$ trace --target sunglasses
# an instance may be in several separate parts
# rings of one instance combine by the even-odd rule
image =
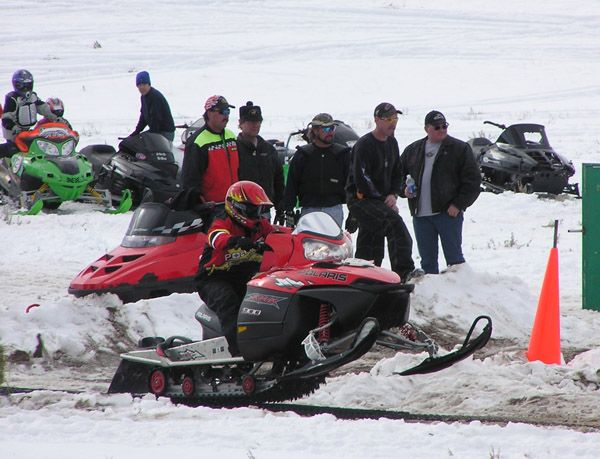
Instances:
[[[212,109],[209,111],[216,112],[220,113],[220,114],[225,116],[229,116],[230,112],[230,109],[228,108],[224,108],[220,109]]]
[[[320,129],[325,133],[329,133],[335,131],[336,127],[335,125],[330,125],[332,126],[321,126]]]
[[[379,118],[381,119],[388,122],[389,123],[394,123],[398,121],[398,116],[392,116],[390,117],[383,117]]]
[[[439,125],[433,126],[436,131],[443,129],[447,129],[449,125],[448,123],[444,123]]]

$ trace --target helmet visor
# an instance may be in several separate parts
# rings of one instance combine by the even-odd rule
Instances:
[[[242,215],[247,218],[256,219],[260,217],[264,214],[268,212],[272,205],[256,205],[249,203],[232,202],[233,207]]]

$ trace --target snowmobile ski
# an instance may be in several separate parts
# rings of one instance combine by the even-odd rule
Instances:
[[[439,371],[449,367],[458,362],[468,357],[478,350],[484,347],[490,339],[492,331],[492,322],[490,316],[482,316],[476,318],[472,324],[462,345],[458,350],[449,353],[442,356],[432,355],[418,365],[409,369],[399,372],[393,373],[399,375],[406,376],[420,374],[425,374]],[[483,320],[487,321],[481,333],[476,338],[471,339],[474,330],[478,323]]]

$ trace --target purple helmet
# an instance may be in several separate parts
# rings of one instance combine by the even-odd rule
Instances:
[[[12,84],[15,91],[22,93],[28,92],[33,90],[33,76],[29,71],[24,69],[19,70],[15,71],[12,77]]]

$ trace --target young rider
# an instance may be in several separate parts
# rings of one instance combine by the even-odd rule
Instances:
[[[46,117],[37,122],[36,127],[40,126],[47,123],[58,122],[67,125],[71,130],[72,128],[71,124],[64,118],[64,104],[60,98],[54,98],[48,98],[45,102],[49,108],[52,113],[57,117],[56,122]]]
[[[229,351],[232,356],[239,355],[237,344],[237,317],[239,308],[246,292],[246,284],[259,269],[265,247],[264,240],[274,229],[267,218],[262,217],[273,205],[262,187],[252,181],[238,181],[229,187],[225,200],[225,214],[215,219],[208,231],[208,241],[200,260],[198,273],[196,277],[198,294],[207,306],[218,315],[224,335],[229,343]]]

